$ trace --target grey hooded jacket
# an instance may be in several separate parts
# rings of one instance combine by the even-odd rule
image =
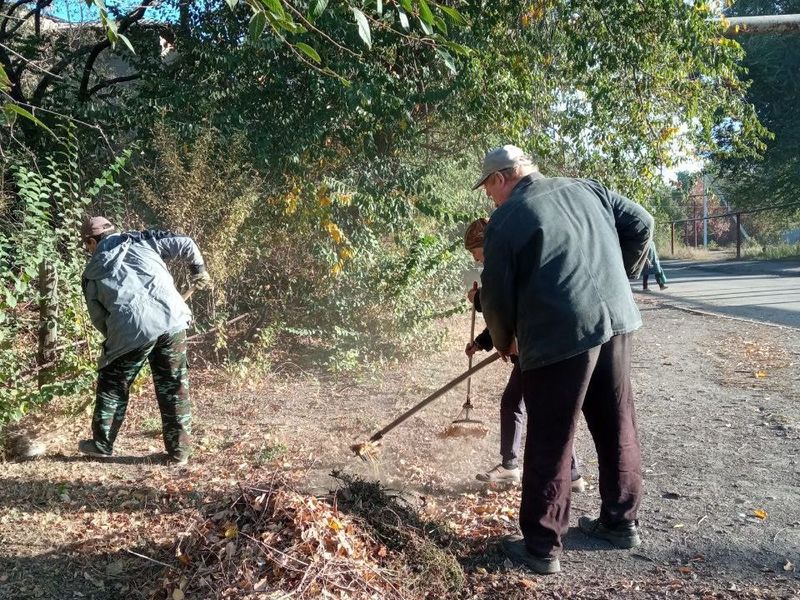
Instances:
[[[569,358],[608,341],[612,336],[633,331],[641,327],[641,319],[631,292],[628,275],[638,276],[643,266],[653,229],[653,218],[644,208],[589,179],[549,178],[533,173],[520,180],[509,198],[492,215],[485,233],[484,252],[485,257],[480,298],[485,319],[496,347],[505,351],[516,336],[522,370],[529,370]]]
[[[164,261],[179,259],[188,263],[193,274],[205,271],[203,258],[195,242],[189,237],[161,231],[119,232],[102,239],[83,272],[82,285],[92,323],[105,337],[99,368],[106,366],[124,354],[153,342],[163,334],[177,332],[187,328],[191,320],[191,312],[178,291]]]

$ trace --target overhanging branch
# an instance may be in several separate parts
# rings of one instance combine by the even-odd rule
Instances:
[[[105,80],[95,85],[87,91],[87,98],[89,98],[99,91],[116,84],[138,79],[141,75],[137,73],[126,76],[122,76]]]
[[[111,42],[107,38],[97,44],[91,49],[84,68],[80,86],[78,93],[78,99],[84,101],[89,99],[89,82],[94,66],[94,64],[98,57],[103,51],[111,46]],[[133,24],[140,20],[144,15],[154,0],[142,0],[140,5],[134,10],[127,14],[120,22],[117,29],[118,33],[123,33]]]

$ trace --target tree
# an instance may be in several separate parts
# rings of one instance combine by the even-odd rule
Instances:
[[[743,209],[767,205],[779,205],[796,200],[800,184],[800,125],[794,113],[796,102],[800,92],[800,79],[796,76],[800,68],[800,46],[796,35],[744,35],[740,40],[746,54],[743,61],[749,86],[745,101],[752,103],[760,120],[775,136],[767,144],[762,160],[738,157],[719,161],[720,183],[726,194],[726,198],[738,208]],[[739,0],[729,10],[734,15],[790,14],[800,12],[800,0],[772,1]]]

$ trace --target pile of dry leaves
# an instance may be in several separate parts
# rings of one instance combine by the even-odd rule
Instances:
[[[463,573],[455,559],[406,519],[402,503],[371,484],[347,478],[338,493],[326,498],[318,498],[293,491],[282,478],[277,477],[267,485],[241,488],[238,497],[208,510],[207,517],[179,536],[175,552],[182,569],[168,572],[158,597],[175,600],[186,598],[265,598],[290,596],[294,598],[394,598],[423,597],[429,593],[456,592],[463,584]]]

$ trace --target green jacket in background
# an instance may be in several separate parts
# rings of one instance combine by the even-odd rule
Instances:
[[[608,341],[612,336],[633,331],[641,327],[641,317],[634,301],[628,278],[638,276],[644,264],[654,225],[652,216],[640,206],[590,179],[550,178],[534,173],[523,178],[514,189],[509,199],[493,213],[485,233],[481,299],[484,316],[497,349],[507,350],[516,334],[522,370],[529,370],[567,359]]]

